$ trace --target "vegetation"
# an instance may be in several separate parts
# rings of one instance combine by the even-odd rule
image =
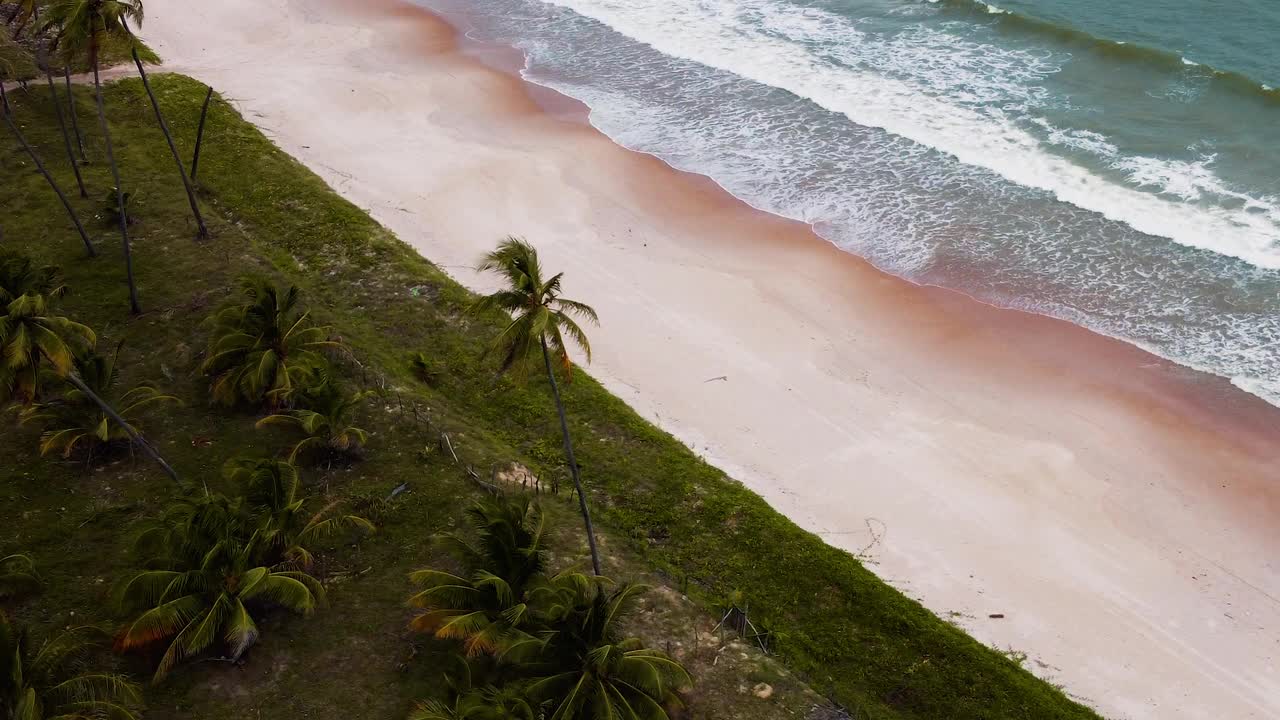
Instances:
[[[20,416],[22,424],[35,424],[41,427],[40,450],[42,455],[58,451],[65,459],[79,453],[88,466],[115,450],[128,446],[132,439],[125,427],[113,421],[100,406],[79,388],[71,386],[61,395],[23,409]],[[140,383],[119,394],[119,370],[116,364],[119,352],[118,348],[110,357],[87,351],[74,359],[74,369],[87,389],[114,407],[117,413],[136,429],[138,425],[137,415],[151,405],[164,402],[177,402],[177,398],[163,394],[150,384]]]
[[[16,553],[5,557],[0,557],[0,599],[11,598],[33,593],[40,588],[40,580],[35,568],[34,560],[27,554]]]
[[[501,370],[523,372],[538,356],[542,359],[551,386],[560,424],[565,453],[584,523],[593,570],[599,576],[601,569],[592,521],[573,448],[567,420],[556,377],[557,367],[570,379],[572,367],[565,338],[581,346],[590,361],[590,345],[585,333],[572,317],[577,316],[595,323],[599,321],[596,312],[588,305],[561,297],[562,272],[545,279],[535,248],[523,240],[509,237],[483,259],[479,269],[496,273],[506,280],[506,287],[477,301],[476,308],[502,311],[510,314],[511,320],[489,347],[502,355]]]
[[[281,569],[302,554],[310,554],[301,545],[307,537],[295,528],[293,498],[277,498],[287,504],[280,508],[253,504],[245,498],[206,493],[200,497],[178,501],[158,519],[144,523],[135,548],[145,568],[124,584],[119,594],[124,612],[137,615],[118,636],[117,648],[124,651],[160,646],[164,649],[152,679],[159,681],[183,660],[221,645],[230,661],[235,662],[257,641],[260,632],[253,616],[265,605],[275,605],[307,616],[325,599],[321,583],[302,569]]]
[[[368,440],[368,432],[353,425],[355,412],[366,399],[375,394],[371,391],[347,394],[327,379],[321,379],[318,385],[301,394],[301,402],[307,406],[267,416],[256,423],[259,428],[279,425],[298,429],[304,436],[290,449],[289,462],[296,462],[300,455],[310,453],[332,465],[333,461],[358,457]]]
[[[137,686],[120,674],[83,670],[84,660],[93,646],[103,640],[104,635],[100,629],[89,626],[72,628],[37,645],[30,638],[28,632],[0,611],[0,717],[24,720],[91,720],[99,718],[114,720],[137,720],[132,708],[141,702]]]
[[[469,513],[479,541],[473,546],[457,535],[445,536],[468,571],[468,578],[431,568],[413,573],[410,580],[426,588],[410,598],[410,605],[426,610],[411,622],[412,629],[433,633],[436,638],[459,642],[468,659],[486,653],[493,661],[484,668],[490,682],[482,688],[458,692],[451,707],[438,701],[423,703],[414,717],[448,717],[450,713],[480,714],[479,708],[495,706],[499,697],[512,700],[517,715],[576,719],[666,720],[668,709],[681,705],[673,689],[692,682],[682,666],[662,652],[647,648],[639,638],[623,637],[620,627],[642,586],[624,586],[607,593],[605,578],[566,571],[551,577],[545,576],[546,560],[542,545],[542,515],[529,501],[491,500],[478,504]],[[474,665],[468,665],[468,685],[473,681]]]
[[[169,503],[175,487],[151,465],[120,460],[84,476],[38,454],[37,427],[15,428],[1,464],[0,503],[8,529],[0,554],[37,551],[44,588],[38,599],[12,601],[12,615],[43,634],[87,619],[117,621],[103,612],[111,586],[127,611],[119,640],[124,668],[167,678],[148,692],[149,719],[255,717],[388,717],[485,707],[520,716],[581,717],[607,699],[667,709],[676,692],[690,717],[800,717],[827,706],[797,676],[861,718],[1093,718],[1097,716],[882,583],[853,558],[822,543],[642,419],[579,370],[558,368],[561,413],[543,385],[512,374],[498,377],[476,359],[513,320],[497,310],[470,311],[476,299],[278,150],[221,102],[210,107],[199,189],[212,241],[192,242],[186,196],[171,179],[172,163],[139,80],[104,87],[105,115],[136,198],[138,248],[147,255],[134,280],[149,299],[147,314],[127,315],[111,299],[127,281],[124,267],[86,259],[45,181],[15,151],[0,152],[0,221],[8,247],[17,241],[35,270],[58,265],[73,292],[48,299],[40,317],[81,323],[113,346],[128,337],[119,354],[120,388],[164,377],[166,391],[183,401],[149,407],[146,438],[182,475],[208,485]],[[288,373],[298,356],[284,352],[285,377],[230,382],[232,402],[210,402],[210,385],[247,368],[247,355],[278,361],[278,346],[239,343],[228,365],[203,375],[207,349],[238,326],[206,321],[222,307],[255,304],[237,285],[245,271],[267,277],[272,288],[298,287],[317,320],[296,302],[287,317],[322,330],[313,339],[351,349],[340,361],[324,357],[334,346],[301,348],[356,392],[377,390],[378,402],[366,401],[358,424],[373,440],[362,463],[296,470],[262,461],[279,447],[273,434],[255,430],[258,413],[300,409],[315,372]],[[567,504],[552,495],[541,498],[540,541],[546,563],[524,592],[526,611],[495,614],[498,585],[476,575],[475,566],[424,539],[458,530],[485,483],[512,492],[496,469],[514,460],[548,481],[571,473],[561,450],[567,426],[589,483],[582,488],[597,518],[600,562],[609,575],[659,586],[646,596],[574,570],[589,555]],[[473,601],[441,592],[419,609],[483,613],[457,625],[458,638],[437,637],[433,620],[405,639],[407,574],[420,567],[461,577]],[[150,81],[179,147],[191,143],[206,88],[185,78],[160,75]],[[789,670],[744,643],[715,637],[713,609],[739,588]],[[9,99],[32,147],[49,157],[62,143],[48,95],[18,92]],[[90,194],[114,186],[107,166],[84,168]],[[29,400],[46,403],[62,382],[46,371]],[[68,348],[67,380],[82,336],[49,326]],[[433,361],[428,385],[409,360],[420,351]],[[661,647],[693,677],[693,688],[653,650]],[[378,535],[355,544],[362,528],[346,515],[378,524]],[[737,688],[766,682],[776,690],[767,701]],[[482,633],[466,671],[458,669],[469,637]],[[195,655],[240,663],[209,662],[166,673]],[[103,255],[124,251],[114,238],[99,241]],[[25,357],[58,374],[44,351]],[[90,152],[100,152],[105,136],[86,135]],[[130,554],[129,526],[141,534]],[[299,623],[287,609],[312,615]]]
[[[297,393],[314,382],[325,361],[320,352],[326,348],[340,348],[341,344],[328,338],[329,328],[312,323],[309,312],[299,308],[300,288],[292,285],[280,290],[265,278],[253,277],[241,280],[245,301],[228,303],[212,319],[213,331],[201,370],[212,379],[210,394],[214,402],[229,406],[239,403],[277,408],[288,407]]]

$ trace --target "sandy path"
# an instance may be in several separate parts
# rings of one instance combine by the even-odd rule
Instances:
[[[1115,718],[1280,718],[1280,566],[1280,473],[1274,460],[1280,413],[1226,386],[1063,323],[989,308],[947,291],[915,288],[836,250],[801,227],[748,210],[703,179],[674,172],[654,159],[621,150],[587,127],[543,114],[517,81],[457,52],[441,23],[419,12],[381,8],[341,16],[324,0],[149,0],[144,37],[178,70],[213,84],[283,147],[464,283],[485,287],[467,268],[503,234],[521,233],[540,246],[550,266],[568,271],[568,294],[595,304],[605,324],[592,335],[598,359],[591,371],[628,402],[834,545],[856,550],[869,545],[868,525],[888,531],[869,552],[879,574],[941,615],[951,613],[981,641],[1030,653],[1029,666]]]

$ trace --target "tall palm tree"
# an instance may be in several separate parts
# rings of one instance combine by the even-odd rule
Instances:
[[[138,614],[117,637],[116,648],[123,651],[160,646],[165,649],[152,680],[159,682],[182,660],[220,647],[228,658],[238,660],[256,641],[260,633],[253,614],[265,604],[283,607],[306,616],[313,612],[324,596],[320,582],[302,570],[273,570],[264,560],[268,542],[242,499],[207,494],[199,498],[180,501],[156,521],[144,525],[136,546],[148,567],[124,584],[118,593],[124,611]]]
[[[81,238],[90,257],[96,256],[96,252],[73,207],[60,187],[27,140],[13,117],[7,94],[4,89],[4,82],[10,75],[10,66],[0,59],[0,112],[5,124],[59,199],[64,209]]]
[[[139,44],[128,29],[128,19],[136,17],[137,25],[141,25],[144,13],[141,0],[133,0],[127,4],[132,6],[136,12],[121,14],[121,26],[129,35],[131,54],[137,68],[160,128],[165,138],[188,198],[190,207],[198,228],[197,239],[207,239],[209,234],[198,205],[192,182],[185,169],[177,150],[167,123],[153,91],[142,59],[139,53]]]
[[[525,632],[532,620],[530,606],[546,570],[546,553],[542,546],[543,515],[528,499],[508,500],[499,498],[481,501],[467,511],[467,518],[477,537],[475,544],[455,534],[443,535],[438,538],[463,564],[465,576],[432,568],[410,574],[410,581],[424,588],[409,599],[409,605],[424,610],[409,623],[412,629],[433,634],[436,638],[461,641],[468,656],[484,654],[496,655],[507,650],[510,643],[530,637]]]
[[[485,256],[477,269],[498,274],[505,279],[506,287],[477,301],[477,308],[503,310],[511,315],[511,321],[491,344],[490,351],[502,353],[501,372],[512,370],[520,372],[534,362],[540,353],[553,394],[559,418],[565,452],[584,522],[594,574],[600,575],[601,571],[592,522],[569,432],[566,415],[556,379],[557,368],[571,380],[571,364],[566,339],[581,347],[590,363],[591,351],[589,341],[573,316],[598,324],[597,313],[589,306],[560,296],[562,273],[545,278],[536,249],[523,239],[508,236],[496,249]]]
[[[203,373],[212,377],[210,392],[213,401],[226,405],[242,402],[265,404],[272,410],[287,406],[296,394],[309,385],[325,362],[321,350],[341,347],[341,343],[328,339],[329,327],[314,324],[308,312],[300,308],[300,290],[295,286],[279,288],[264,278],[248,277],[242,280],[243,302],[227,304],[208,320],[213,327],[206,359],[201,367]]]
[[[140,434],[75,373],[74,360],[78,352],[90,349],[96,344],[96,335],[88,327],[52,313],[54,302],[67,292],[55,267],[36,268],[29,259],[8,251],[0,250],[0,304],[4,305],[5,315],[0,316],[0,400],[12,399],[29,406],[37,397],[43,368],[47,366],[55,376],[65,379],[127,433],[137,445],[173,479],[179,481],[177,473]]]
[[[595,720],[599,718],[616,718],[620,720],[667,720],[667,708],[680,705],[675,689],[690,682],[690,677],[681,665],[660,651],[647,648],[639,639],[622,635],[620,623],[632,608],[642,586],[624,585],[608,593],[600,582],[568,586],[561,603],[551,609],[548,619],[551,628],[542,643],[540,675],[525,689],[530,698],[550,703],[550,720]]]
[[[143,8],[139,0],[56,0],[49,8],[44,27],[48,29],[56,29],[58,48],[67,60],[86,53],[93,73],[97,111],[105,149],[115,188],[130,299],[130,310],[134,315],[141,312],[134,275],[124,194],[106,116],[99,73],[100,55],[103,42],[109,37],[120,37],[132,42],[125,21],[142,22]]]
[[[63,113],[63,109],[53,77],[52,64],[42,48],[40,64],[45,74],[58,125],[63,141],[68,160],[76,180],[81,198],[87,198],[88,194],[84,184],[71,142],[70,134]]]
[[[11,25],[16,19],[19,23],[18,27],[14,30],[12,37],[17,39],[30,21],[38,18],[39,3],[35,0],[16,0],[14,9],[11,13],[7,21]]]
[[[78,666],[88,651],[103,639],[101,630],[91,627],[79,627],[68,630],[36,646],[25,631],[0,612],[0,717],[16,720],[90,720],[97,718],[116,720],[138,720],[131,707],[141,702],[137,686],[122,675],[100,672],[84,672]]]

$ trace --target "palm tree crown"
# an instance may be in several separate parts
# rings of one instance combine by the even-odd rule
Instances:
[[[136,545],[148,566],[120,588],[120,600],[125,612],[139,613],[117,638],[117,649],[128,650],[160,644],[165,648],[153,679],[158,682],[183,659],[221,646],[230,658],[237,659],[257,641],[259,631],[250,609],[265,604],[280,606],[302,614],[310,614],[325,597],[319,581],[302,571],[273,569],[263,562],[272,545],[241,498],[232,499],[219,495],[207,495],[177,503],[158,520],[145,525]]]
[[[341,346],[327,338],[329,328],[313,324],[309,312],[299,308],[300,290],[295,286],[280,288],[263,278],[246,278],[242,283],[245,301],[227,305],[211,318],[214,329],[202,371],[213,377],[211,392],[214,401],[229,405],[242,401],[267,404],[274,409],[287,404],[295,393],[304,388],[323,364],[322,349]]]
[[[89,720],[100,718],[115,720],[136,720],[137,716],[130,707],[141,701],[137,686],[122,675],[98,672],[84,672],[80,663],[89,649],[103,639],[102,631],[92,627],[76,627],[56,636],[35,647],[26,632],[0,611],[0,717],[23,720]]]
[[[425,611],[411,621],[411,629],[434,634],[437,638],[461,640],[469,657],[483,653],[497,655],[522,637],[521,629],[530,621],[529,605],[534,588],[542,580],[546,565],[546,557],[542,545],[543,524],[541,512],[527,500],[488,499],[468,509],[467,517],[479,540],[474,544],[457,535],[443,535],[438,539],[464,564],[466,576],[435,569],[417,571],[410,575],[410,581],[424,588],[409,599],[409,604]]]
[[[567,374],[571,366],[566,339],[580,345],[589,363],[592,351],[587,336],[575,320],[575,316],[598,324],[598,315],[589,305],[560,297],[563,272],[545,279],[536,248],[523,239],[509,237],[483,258],[478,270],[494,272],[505,278],[507,287],[482,298],[476,303],[479,308],[498,308],[512,315],[511,321],[489,349],[502,355],[501,369],[521,371],[539,359],[543,342],[556,362]]]
[[[93,347],[97,337],[88,327],[53,313],[53,305],[67,290],[60,282],[58,270],[52,267],[35,267],[31,259],[0,250],[0,303],[4,303],[5,316],[0,317],[0,399],[14,399],[25,405],[31,404],[38,394],[41,368],[46,360],[58,376],[65,376],[74,369],[74,359],[78,350]]]
[[[105,37],[122,38],[132,43],[134,39],[127,26],[131,23],[136,26],[141,25],[144,18],[144,8],[141,0],[57,0],[50,5],[45,17],[43,28],[57,31],[58,48],[64,58],[71,59],[88,53],[91,63],[95,60]]]
[[[660,651],[647,648],[638,638],[623,636],[620,625],[644,587],[626,584],[608,593],[597,581],[587,584],[565,584],[560,602],[548,611],[551,630],[545,634],[540,658],[544,669],[526,690],[531,698],[548,704],[550,720],[595,720],[599,718],[617,718],[621,720],[667,720],[667,708],[680,705],[675,689],[690,682],[689,675],[680,664]]]

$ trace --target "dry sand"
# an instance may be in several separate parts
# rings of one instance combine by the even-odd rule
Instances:
[[[1224,384],[1062,322],[988,307],[956,293],[903,283],[828,245],[803,226],[755,212],[706,181],[618,147],[582,122],[582,109],[491,67],[511,62],[511,52],[459,50],[447,25],[429,14],[392,4],[330,4],[332,0],[149,0],[144,36],[167,60],[167,67],[211,83],[282,146],[408,242],[473,289],[489,285],[468,268],[505,233],[523,234],[541,249],[549,266],[567,271],[567,292],[600,310],[592,373],[637,409],[832,544],[868,555],[880,576],[990,645],[1028,652],[1028,667],[1112,717],[1145,718],[1280,718],[1280,462],[1280,412]]]

